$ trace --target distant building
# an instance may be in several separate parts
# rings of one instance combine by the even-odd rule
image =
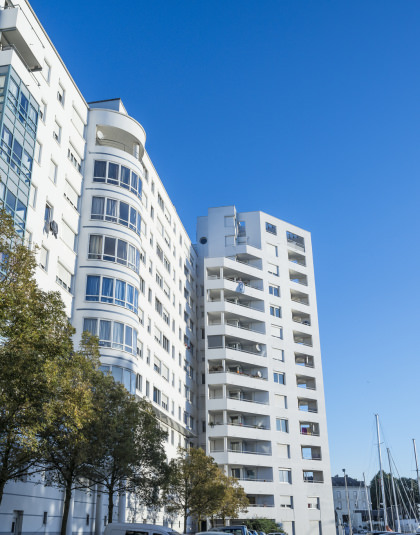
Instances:
[[[348,501],[347,498],[344,478],[337,475],[332,478],[333,497],[337,532],[339,534],[349,531],[342,528],[349,525],[349,514],[353,531],[369,526],[369,517],[370,487],[367,487],[367,494],[369,502],[367,502],[365,484],[362,482],[347,476],[347,483]]]

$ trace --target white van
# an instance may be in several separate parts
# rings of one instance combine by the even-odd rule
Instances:
[[[181,535],[171,528],[153,524],[133,523],[112,523],[107,525],[104,531],[104,535]]]

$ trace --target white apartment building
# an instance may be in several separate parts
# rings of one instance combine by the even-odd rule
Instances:
[[[308,232],[262,212],[238,213],[234,206],[209,209],[207,217],[199,217],[197,227],[197,250],[200,264],[201,306],[201,335],[200,346],[202,382],[200,389],[201,446],[225,469],[226,474],[238,478],[250,500],[249,512],[244,518],[268,517],[280,522],[288,534],[334,534],[334,518],[326,421],[311,241]]]
[[[134,394],[151,401],[162,427],[169,433],[165,449],[169,458],[175,457],[178,446],[202,445],[228,473],[240,479],[252,503],[247,517],[264,516],[280,521],[290,535],[331,534],[334,524],[310,234],[260,212],[237,214],[234,207],[211,209],[207,217],[198,219],[198,246],[193,246],[146,150],[146,131],[127,112],[120,99],[87,103],[65,66],[27,0],[15,5],[9,0],[0,0],[0,198],[30,245],[38,245],[39,265],[35,276],[42,289],[60,291],[78,340],[85,329],[99,336],[102,368]],[[63,505],[63,493],[49,484],[48,473],[7,485],[0,509],[0,534],[58,533]],[[99,488],[74,494],[67,533],[101,534],[107,522],[107,503]],[[116,498],[115,518],[162,523],[180,529],[182,521],[161,511],[146,510],[130,495]]]

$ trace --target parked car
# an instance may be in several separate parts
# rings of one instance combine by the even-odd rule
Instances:
[[[181,535],[171,528],[153,524],[135,523],[111,523],[106,526],[104,531],[104,535]]]
[[[231,525],[227,526],[219,526],[211,529],[213,530],[211,531],[222,532],[220,531],[230,533],[234,535],[249,535],[249,531],[245,525]]]

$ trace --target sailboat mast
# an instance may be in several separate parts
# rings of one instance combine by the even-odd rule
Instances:
[[[365,496],[368,509],[369,521],[370,531],[373,531],[372,521],[371,514],[371,505],[368,492],[367,489],[366,482],[365,473],[363,473],[364,484],[365,488]]]
[[[378,414],[375,415],[376,419],[377,434],[378,442],[378,451],[379,461],[380,475],[382,495],[383,500],[384,514],[384,528],[385,530],[388,524],[387,513],[386,499],[385,494],[385,488],[383,471],[382,467],[381,446],[380,438],[379,423],[379,419]]]
[[[391,463],[391,460],[390,451],[388,447],[387,450],[389,464],[391,479],[393,494],[394,501],[396,512],[397,527],[397,531],[400,532],[401,530],[399,514],[397,501],[395,487]]]
[[[416,467],[417,479],[419,491],[420,493],[420,481],[418,463],[417,459],[416,442],[414,438],[412,439],[413,441],[414,451]]]

